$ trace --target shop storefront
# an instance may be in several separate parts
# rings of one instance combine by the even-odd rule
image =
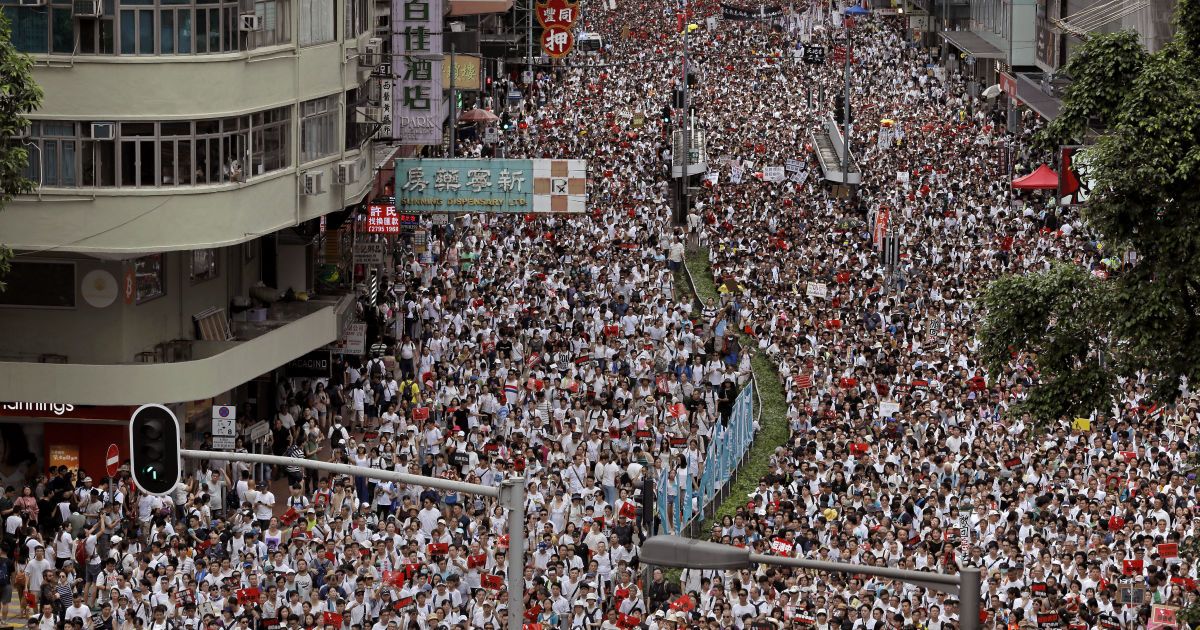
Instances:
[[[51,467],[64,466],[72,470],[79,469],[94,477],[104,475],[106,450],[111,443],[120,448],[122,464],[128,459],[128,422],[135,408],[130,406],[89,406],[66,403],[17,402],[0,402],[0,484],[17,486],[32,482]]]

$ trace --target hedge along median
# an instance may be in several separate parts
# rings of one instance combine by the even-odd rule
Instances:
[[[788,438],[786,393],[776,365],[764,354],[757,350],[757,340],[739,331],[742,347],[751,349],[753,353],[751,364],[761,400],[761,427],[747,454],[726,498],[710,518],[703,523],[701,530],[706,536],[713,526],[726,516],[733,516],[739,508],[745,506],[749,494],[757,487],[759,480],[770,472],[769,463],[776,448],[785,444]],[[707,251],[702,249],[689,253],[685,259],[685,264],[691,275],[697,297],[703,301],[719,296],[716,282],[712,274]],[[691,293],[686,280],[681,278],[677,283],[679,296]]]

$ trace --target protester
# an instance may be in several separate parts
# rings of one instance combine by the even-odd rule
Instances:
[[[858,575],[809,574],[762,565],[746,571],[685,571],[680,579],[639,563],[641,541],[678,524],[655,510],[660,494],[691,502],[681,478],[700,479],[708,446],[751,376],[751,353],[764,354],[784,377],[788,406],[788,436],[753,493],[703,535],[765,553],[950,573],[967,564],[984,569],[984,628],[1020,627],[1051,618],[1092,628],[1146,626],[1153,604],[1181,605],[1193,600],[1195,564],[1178,556],[1195,536],[1195,477],[1187,467],[1196,428],[1194,396],[1156,403],[1139,383],[1127,382],[1119,408],[1037,429],[1029,416],[1009,411],[1037,379],[1029,358],[1018,354],[1004,374],[986,374],[975,353],[980,290],[999,273],[1033,270],[1062,259],[1100,273],[1119,272],[1072,212],[1008,192],[1009,160],[1018,171],[1035,166],[1029,117],[1018,135],[1005,133],[995,104],[969,95],[963,77],[940,70],[896,18],[860,18],[853,31],[853,146],[864,181],[852,197],[825,184],[808,143],[842,86],[842,67],[801,63],[798,43],[831,44],[841,22],[835,8],[816,4],[776,19],[725,20],[712,0],[691,1],[684,16],[696,125],[706,131],[709,173],[680,227],[672,222],[669,133],[686,115],[670,105],[682,76],[679,7],[658,0],[583,2],[584,26],[604,37],[603,50],[543,69],[506,114],[517,124],[502,146],[507,156],[589,159],[589,216],[465,215],[429,229],[425,252],[403,239],[381,293],[357,305],[373,336],[366,356],[346,356],[329,376],[281,386],[273,415],[270,452],[495,486],[516,475],[526,478],[526,549],[509,548],[506,511],[491,499],[354,476],[201,461],[167,497],[141,495],[124,480],[94,488],[62,469],[28,489],[7,491],[7,557],[0,553],[0,586],[15,586],[27,627],[368,630],[508,627],[508,588],[522,579],[524,623],[565,629],[831,627],[854,629],[958,627],[958,601],[942,593]],[[707,249],[720,299],[693,304],[682,288],[689,246]],[[902,238],[900,261],[888,269],[875,236],[889,236]],[[495,154],[468,133],[456,149],[460,157]],[[794,162],[784,182],[766,181],[762,168]],[[508,554],[522,553],[523,575],[507,575]]]

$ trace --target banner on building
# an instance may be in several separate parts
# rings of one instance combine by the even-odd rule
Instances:
[[[397,207],[401,213],[455,212],[526,213],[582,213],[586,211],[587,201],[586,188],[587,160],[519,159],[397,159],[395,164]]]
[[[395,76],[392,92],[392,137],[400,143],[408,145],[437,145],[442,143],[442,128],[445,117],[443,94],[443,47],[442,38],[443,0],[408,0],[394,2],[392,6],[392,46]]]
[[[769,6],[764,5],[756,7],[748,7],[744,8],[728,3],[721,3],[722,18],[730,20],[747,20],[766,19],[780,17],[784,14],[783,7],[779,5]]]

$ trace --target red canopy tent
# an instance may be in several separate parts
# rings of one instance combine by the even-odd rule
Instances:
[[[1043,164],[1036,169],[1033,173],[1013,180],[1011,184],[1013,188],[1025,190],[1057,190],[1059,183],[1059,177],[1057,173],[1047,165]]]

